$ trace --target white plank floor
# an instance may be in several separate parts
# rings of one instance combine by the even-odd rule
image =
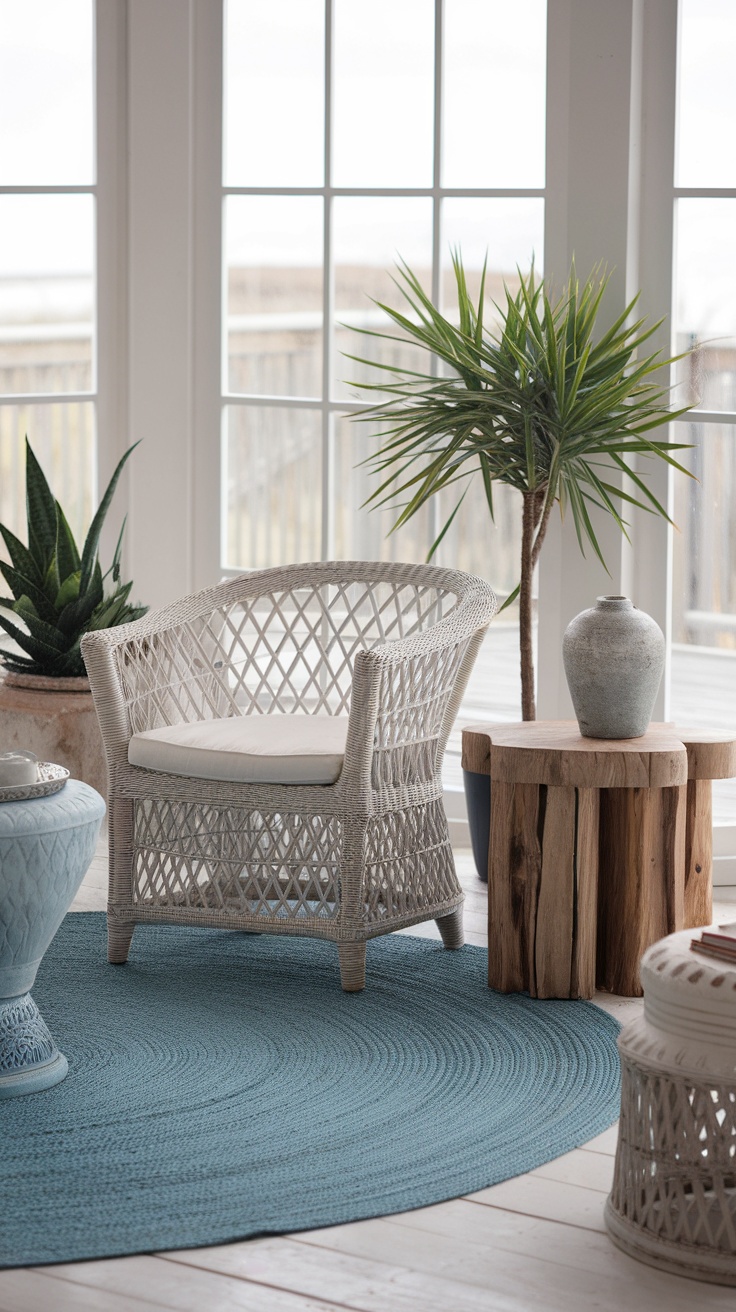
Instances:
[[[467,1197],[401,1215],[286,1236],[252,1240],[220,1247],[0,1272],[0,1312],[125,1312],[129,1309],[165,1308],[186,1312],[333,1312],[545,1312],[608,1312],[681,1312],[734,1312],[734,1291],[659,1273],[623,1255],[609,1242],[603,1227],[603,1206],[611,1183],[616,1137],[615,1127],[582,1147],[528,1174]],[[458,865],[467,894],[466,929],[469,942],[486,944],[486,891],[475,876],[468,852],[459,852]],[[104,909],[107,864],[102,844],[72,910]],[[596,1001],[623,1020],[637,1012],[640,1002],[597,995]]]

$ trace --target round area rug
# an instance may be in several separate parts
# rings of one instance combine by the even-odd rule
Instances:
[[[606,1129],[619,1113],[617,1022],[589,1002],[537,1001],[488,991],[485,950],[469,947],[454,952],[431,940],[394,934],[368,944],[368,986],[360,995],[341,992],[336,946],[316,941],[168,927],[138,927],[127,967],[108,966],[103,913],[69,914],[40,968],[33,996],[70,1065],[67,1080],[46,1092],[0,1101],[0,1266],[28,1265],[213,1244],[260,1234],[313,1228],[421,1207],[477,1190],[538,1166]]]

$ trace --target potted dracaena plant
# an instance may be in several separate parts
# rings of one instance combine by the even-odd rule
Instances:
[[[593,505],[608,513],[625,535],[624,502],[667,518],[667,512],[646,483],[640,461],[661,460],[686,473],[671,454],[684,446],[649,436],[689,408],[668,409],[669,388],[655,375],[675,361],[639,352],[662,321],[649,325],[634,317],[635,297],[608,329],[597,332],[599,310],[610,276],[599,266],[581,286],[573,264],[567,284],[557,300],[533,270],[520,276],[515,295],[505,286],[505,304],[490,327],[484,323],[485,265],[482,272],[477,305],[470,297],[460,251],[452,253],[458,305],[457,322],[443,315],[428,297],[415,273],[402,261],[395,281],[406,303],[406,312],[375,302],[392,323],[388,329],[356,329],[366,335],[421,346],[432,359],[427,373],[352,355],[348,358],[381,371],[380,379],[353,384],[381,398],[351,418],[385,426],[379,448],[364,462],[379,481],[366,504],[396,509],[395,530],[439,493],[450,489],[459,492],[428,555],[430,559],[461,507],[468,478],[481,478],[491,520],[494,516],[493,484],[508,484],[519,492],[522,527],[519,583],[503,605],[519,600],[521,694],[523,719],[535,719],[535,681],[532,644],[532,580],[555,504],[571,514],[581,551],[588,545],[605,566],[589,510]]]
[[[132,584],[121,582],[121,555],[125,520],[121,529],[110,568],[103,576],[98,551],[101,531],[121,473],[134,447],[122,456],[97,509],[80,552],[61,505],[56,499],[26,438],[26,489],[27,545],[2,524],[0,531],[9,560],[0,562],[0,571],[12,595],[0,598],[0,627],[12,640],[12,647],[0,650],[0,660],[5,672],[0,687],[0,707],[3,713],[3,740],[7,748],[27,747],[42,759],[55,761],[104,792],[106,775],[101,739],[80,649],[81,637],[90,630],[110,628],[139,618],[148,608],[129,602]]]

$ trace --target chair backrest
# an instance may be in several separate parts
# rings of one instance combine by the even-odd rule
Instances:
[[[459,610],[467,598],[486,586],[471,576],[430,566],[364,562],[327,562],[246,574],[145,617],[115,654],[133,732],[168,724],[233,715],[280,711],[339,714],[349,710],[355,656],[359,650],[418,635]]]

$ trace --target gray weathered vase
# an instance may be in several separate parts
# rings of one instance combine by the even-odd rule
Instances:
[[[581,735],[592,738],[623,739],[641,737],[647,730],[664,669],[665,641],[662,631],[650,616],[634,607],[630,599],[619,596],[598,597],[595,607],[582,612],[569,623],[563,638],[563,657],[566,675]]]

